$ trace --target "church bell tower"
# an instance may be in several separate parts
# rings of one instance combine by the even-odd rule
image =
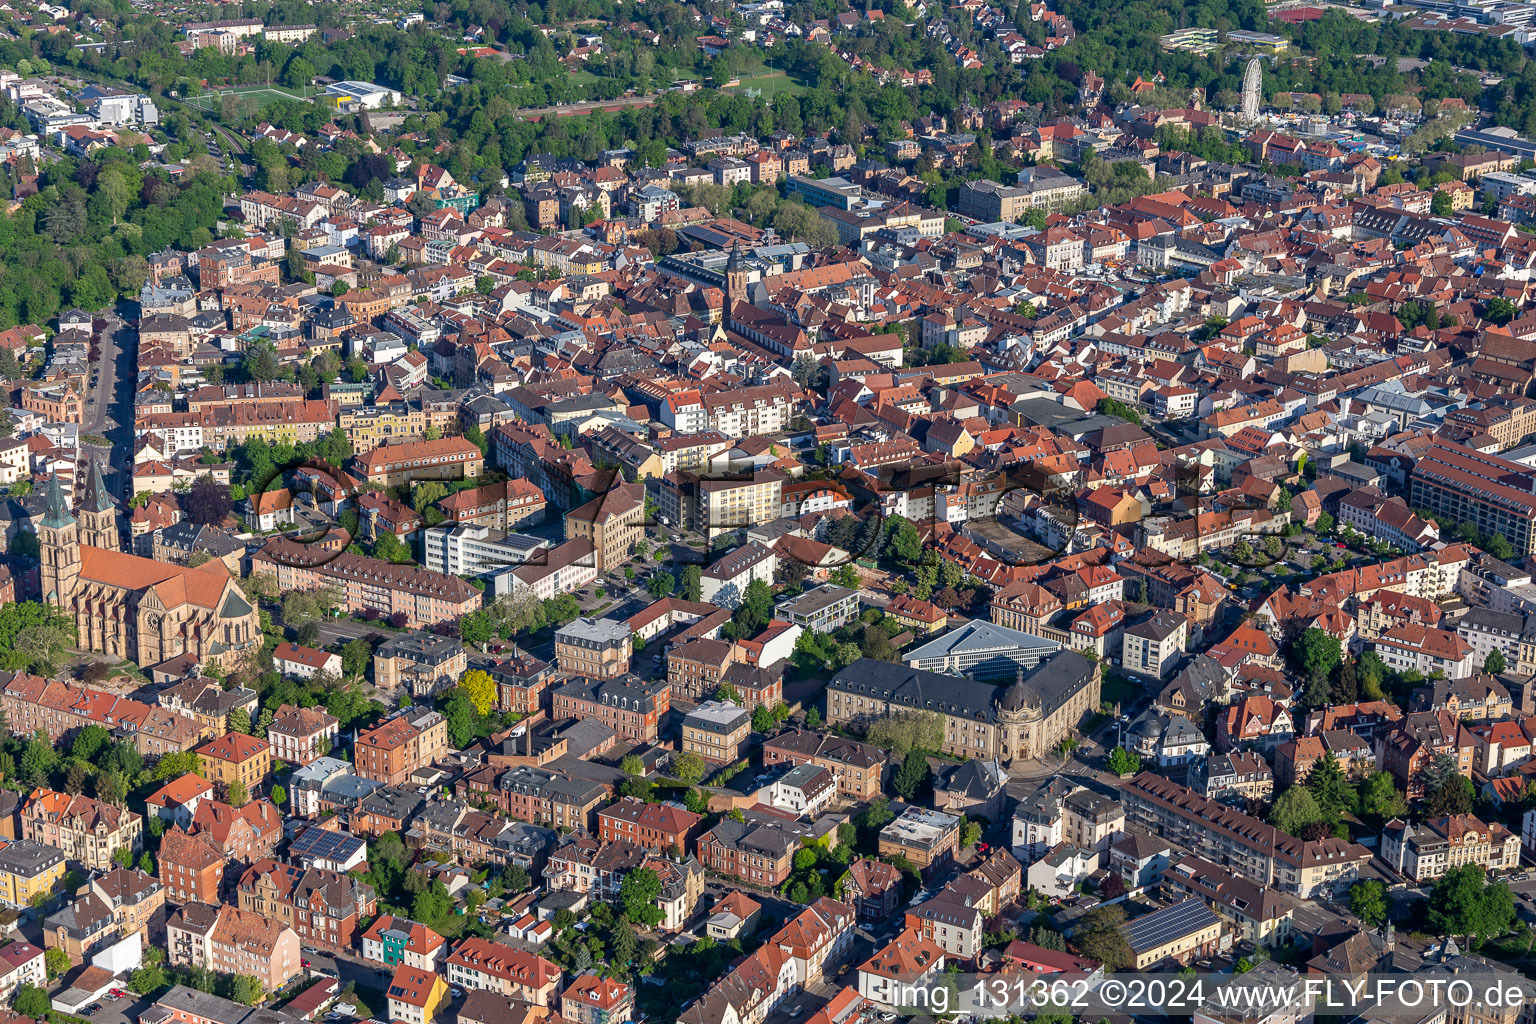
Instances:
[[[78,524],[72,515],[55,471],[50,478],[47,505],[38,529],[41,564],[41,582],[44,600],[55,607],[66,607],[77,586],[80,569],[79,532]]]
[[[729,324],[731,311],[737,303],[748,303],[748,270],[742,255],[739,239],[733,246],[728,261],[725,274],[726,280],[726,320]]]
[[[98,461],[93,458],[89,462],[83,502],[79,510],[79,540],[82,545],[97,548],[117,551],[121,550],[121,539],[117,507],[106,487]]]

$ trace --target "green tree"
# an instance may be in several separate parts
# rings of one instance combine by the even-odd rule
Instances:
[[[495,621],[489,609],[478,609],[461,617],[459,621],[459,636],[465,643],[479,645],[488,644],[496,635]]]
[[[1360,788],[1359,800],[1360,814],[1374,817],[1382,822],[1405,816],[1408,812],[1407,800],[1397,788],[1391,774],[1384,771],[1377,771],[1368,776]]]
[[[1302,786],[1294,786],[1287,789],[1275,800],[1270,812],[1270,823],[1282,831],[1294,836],[1303,829],[1324,820],[1324,815],[1311,791]]]
[[[72,756],[84,762],[92,762],[102,750],[112,743],[111,733],[100,725],[91,724],[82,728],[76,735],[71,747]]]
[[[935,712],[924,710],[915,710],[884,716],[871,724],[866,732],[866,738],[871,744],[889,750],[894,758],[906,759],[910,750],[937,751],[943,747],[943,718]]]
[[[248,788],[244,783],[237,779],[229,783],[227,795],[228,801],[232,806],[241,807],[248,803],[250,799]]]
[[[658,904],[661,893],[661,881],[656,872],[648,867],[627,872],[619,890],[619,900],[625,916],[631,921],[647,927],[654,927],[663,919],[663,913]]]
[[[30,983],[23,983],[17,989],[12,1002],[12,1009],[18,1014],[38,1021],[45,1020],[52,1011],[51,1000],[45,990]]]
[[[676,590],[677,582],[675,577],[669,572],[663,572],[654,573],[647,582],[646,587],[647,592],[654,598],[659,599],[669,596]]]
[[[287,793],[285,787],[279,784],[276,784],[271,787],[270,796],[271,802],[280,808],[287,801]]]
[[[55,947],[45,950],[45,963],[47,976],[50,980],[60,977],[69,971],[71,964],[69,956],[64,950]]]
[[[913,524],[903,516],[893,515],[886,521],[884,554],[887,558],[908,566],[916,564],[922,553],[922,545],[921,538]]]
[[[343,671],[346,676],[353,678],[361,678],[371,661],[373,654],[372,647],[366,638],[356,638],[345,644],[342,650],[342,659]]]
[[[697,565],[688,565],[682,570],[681,583],[684,599],[691,602],[700,602],[702,595],[702,569]]]
[[[708,765],[700,755],[690,752],[683,752],[672,760],[673,776],[688,785],[692,786],[703,779],[708,769]]]
[[[829,576],[829,581],[838,586],[853,590],[860,589],[860,578],[852,563],[846,563],[833,571]]]
[[[1502,651],[1492,650],[1485,659],[1483,666],[1483,672],[1497,675],[1506,671],[1508,665]]]
[[[1292,646],[1292,653],[1304,674],[1311,680],[1326,679],[1342,660],[1342,648],[1339,640],[1321,628],[1310,627],[1301,633]]]
[[[1110,753],[1106,769],[1113,774],[1120,775],[1135,774],[1141,770],[1141,762],[1139,756],[1121,746],[1117,746]]]
[[[265,993],[265,989],[260,979],[251,975],[237,974],[230,981],[230,1000],[252,1007],[263,1000]]]
[[[1123,908],[1117,904],[1097,906],[1084,915],[1075,933],[1075,942],[1082,955],[1102,963],[1106,972],[1114,972],[1134,964],[1135,957],[1123,930],[1126,917]]]
[[[509,893],[516,894],[526,891],[532,883],[527,870],[518,865],[510,865],[503,872],[501,876],[504,887]]]
[[[1337,759],[1328,750],[1315,762],[1307,779],[1307,788],[1312,794],[1325,821],[1334,822],[1354,804],[1354,794]]]
[[[1484,310],[1484,318],[1500,325],[1508,323],[1518,313],[1518,309],[1512,301],[1501,296],[1488,301]]]
[[[892,784],[899,794],[907,801],[914,800],[931,779],[931,770],[926,755],[916,749],[912,749],[906,755],[892,780]]]
[[[733,614],[733,622],[737,625],[737,635],[744,639],[754,637],[765,627],[772,618],[773,607],[772,594],[766,582],[761,579],[752,579],[743,592],[743,601]]]
[[[623,757],[621,761],[621,771],[628,776],[643,776],[646,772],[644,762],[640,756],[632,754]]]
[[[1370,927],[1378,927],[1386,922],[1388,910],[1385,885],[1380,881],[1375,879],[1367,879],[1354,883],[1349,892],[1349,903],[1351,911]]]
[[[1428,904],[1428,923],[1439,935],[1464,936],[1472,946],[1507,932],[1515,921],[1514,901],[1508,887],[1504,882],[1488,883],[1482,865],[1468,864],[1448,871],[1435,882]]]

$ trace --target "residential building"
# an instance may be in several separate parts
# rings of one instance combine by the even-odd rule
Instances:
[[[285,704],[279,706],[267,731],[267,740],[271,747],[272,758],[285,763],[303,766],[328,753],[335,743],[339,729],[339,721],[322,707],[303,708]]]
[[[14,908],[27,907],[34,898],[52,893],[66,874],[66,857],[60,850],[36,841],[24,839],[10,842],[0,848],[0,902]]]
[[[682,725],[682,751],[697,754],[712,763],[734,762],[743,756],[745,744],[751,733],[751,713],[730,701],[706,701],[685,715]]]
[[[441,975],[433,971],[402,963],[396,967],[386,993],[389,1019],[407,1024],[432,1024],[449,1000],[449,986]]]
[[[380,914],[362,936],[362,959],[392,967],[403,964],[423,970],[436,971],[447,957],[446,939],[423,924],[390,914]]]
[[[411,631],[388,639],[375,650],[373,664],[375,686],[388,691],[407,689],[413,697],[428,698],[452,688],[467,669],[467,650],[457,638],[419,631]]]
[[[423,706],[413,706],[377,726],[358,735],[354,747],[358,775],[388,785],[403,785],[416,770],[433,764],[449,752],[446,718],[439,713]]]
[[[555,718],[593,719],[607,726],[626,742],[655,742],[659,734],[660,722],[670,707],[670,684],[665,681],[640,679],[631,675],[605,680],[575,679],[553,691],[553,713]]]
[[[762,753],[764,767],[810,764],[828,769],[836,781],[839,795],[851,801],[867,801],[880,793],[882,777],[886,766],[886,753],[879,749],[844,737],[793,729],[763,742]]]
[[[1136,970],[1142,971],[1167,961],[1183,963],[1216,951],[1222,928],[1220,919],[1201,899],[1192,898],[1132,920],[1125,927],[1126,937],[1135,958],[1133,965]]]
[[[942,812],[910,806],[880,831],[877,850],[881,856],[902,856],[926,875],[950,862],[958,851],[960,818]]]
[[[467,990],[483,990],[507,995],[538,1006],[553,1006],[561,977],[560,969],[542,957],[489,940],[469,936],[461,941],[447,959],[448,981]]]
[[[239,909],[257,913],[293,929],[303,943],[330,949],[351,949],[355,947],[361,921],[372,916],[377,910],[377,897],[372,887],[348,876],[328,869],[299,867],[264,859],[251,865],[241,876],[236,890]]]
[[[264,991],[273,992],[285,988],[292,979],[301,973],[300,939],[292,928],[259,912],[250,912],[227,905],[215,907],[193,902],[181,908],[167,921],[167,949],[171,965],[206,969],[217,973],[249,975],[259,979]]]
[[[612,679],[630,672],[631,632],[623,621],[581,617],[556,630],[554,640],[555,661],[562,672],[600,679]]]
[[[1381,837],[1382,858],[1411,881],[1422,882],[1436,878],[1448,871],[1473,863],[1490,872],[1508,871],[1519,869],[1520,838],[1498,823],[1486,824],[1472,814],[1458,814],[1427,820],[1417,827],[1399,819],[1387,823]]]
[[[1184,846],[1205,859],[1222,864],[1246,878],[1300,898],[1312,898],[1353,882],[1372,855],[1368,849],[1341,839],[1300,840],[1242,812],[1199,796],[1188,788],[1144,772],[1122,783],[1122,800],[1128,821]]]
[[[232,732],[194,748],[206,777],[227,793],[237,784],[243,788],[246,794],[253,794],[265,783],[271,773],[271,746],[266,740],[236,732]]]
[[[775,617],[820,634],[829,634],[854,620],[859,613],[859,592],[828,583],[817,586],[778,605],[774,613]]]
[[[69,860],[79,863],[88,870],[108,872],[114,867],[113,856],[118,850],[126,850],[136,859],[142,849],[142,819],[138,814],[83,795],[74,796],[45,789],[33,790],[21,810],[22,837],[52,847]]]
[[[604,841],[622,840],[654,851],[669,851],[680,857],[691,853],[703,819],[700,815],[669,804],[644,802],[632,797],[625,797],[598,812],[599,836]]]

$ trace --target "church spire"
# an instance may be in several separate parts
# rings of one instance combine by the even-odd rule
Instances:
[[[116,505],[105,486],[104,479],[98,460],[93,457],[89,460],[87,482],[83,510],[95,512],[115,511]]]
[[[49,528],[62,529],[74,524],[75,520],[64,497],[61,485],[55,469],[50,477],[47,505],[42,525]]]

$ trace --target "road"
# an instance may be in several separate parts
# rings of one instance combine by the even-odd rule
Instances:
[[[99,353],[90,370],[96,382],[93,386],[88,381],[81,433],[103,436],[113,443],[105,455],[106,484],[111,494],[130,499],[132,453],[133,399],[136,372],[137,330],[123,319],[124,310],[121,306],[117,311],[101,314],[105,322],[97,340]]]

